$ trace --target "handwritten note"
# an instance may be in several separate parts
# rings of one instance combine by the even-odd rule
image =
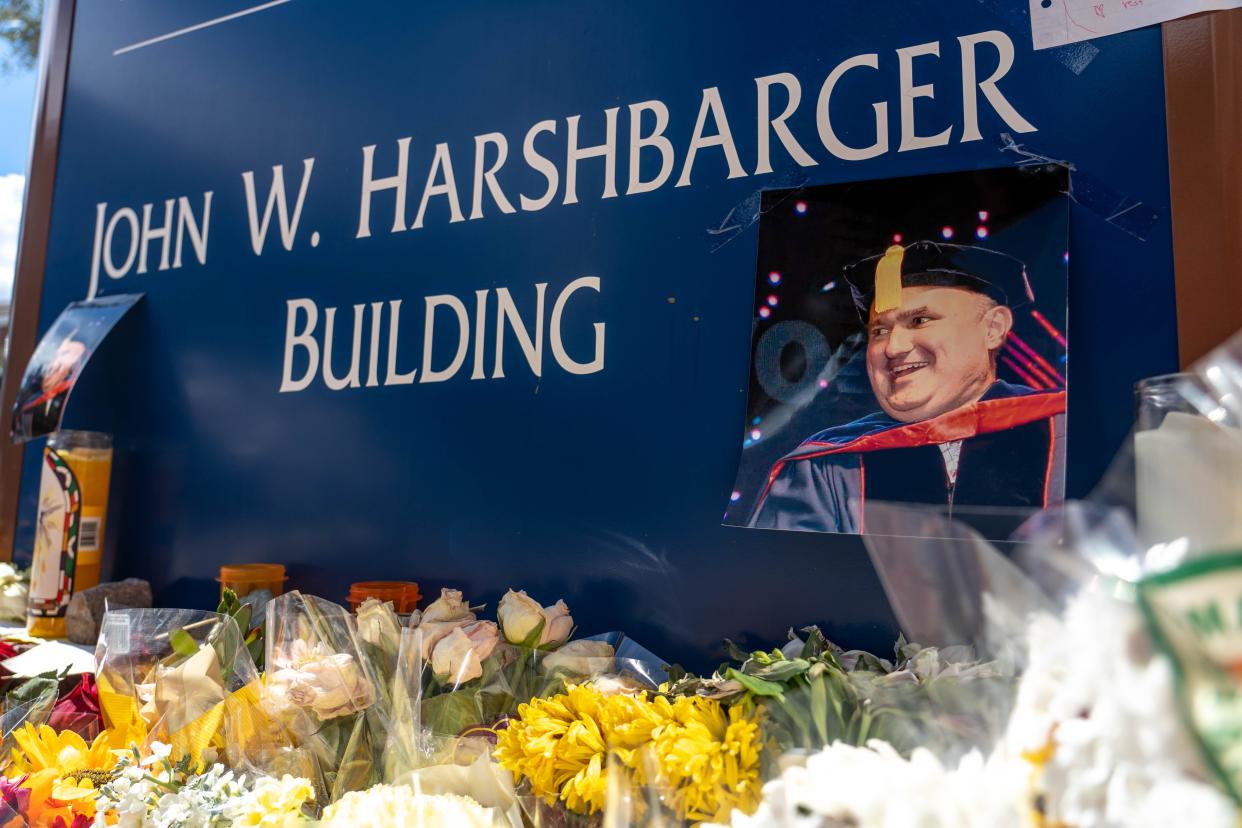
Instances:
[[[1242,8],[1242,0],[1029,0],[1035,50],[1045,49],[1119,33],[1206,11]]]

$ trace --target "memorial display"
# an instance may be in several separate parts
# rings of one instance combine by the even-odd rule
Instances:
[[[22,268],[19,289],[37,329],[4,370],[14,457],[0,503],[16,515],[1,579],[0,828],[213,828],[384,825],[507,828],[1236,827],[1242,820],[1242,602],[1242,333],[1179,375],[1161,32],[1114,20],[1110,37],[1087,41],[1056,28],[1073,3],[888,1],[870,4],[524,5],[97,2],[55,0],[33,202],[47,207],[39,269]]]

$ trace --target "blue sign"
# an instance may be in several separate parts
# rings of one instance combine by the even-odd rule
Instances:
[[[1073,166],[1068,330],[1075,354],[1069,378],[1069,495],[1085,494],[1128,432],[1132,381],[1177,366],[1160,33],[1151,28],[1061,50],[1033,52],[1025,0],[756,4],[373,3],[105,0],[76,6],[42,309],[42,330],[72,300],[138,292],[147,299],[102,347],[81,379],[64,426],[114,431],[117,446],[110,530],[116,574],[149,577],[162,604],[210,605],[220,563],[287,562],[291,585],[342,601],[350,581],[393,578],[462,586],[474,602],[494,602],[511,585],[549,602],[564,596],[584,634],[620,627],[656,652],[694,663],[727,635],[754,644],[780,641],[787,626],[819,622],[841,643],[887,650],[897,629],[859,539],[722,527],[744,438],[759,215],[764,190],[1058,161]],[[17,554],[30,550],[39,451],[28,451]]]

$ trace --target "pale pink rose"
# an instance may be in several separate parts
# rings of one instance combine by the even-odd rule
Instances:
[[[476,615],[470,610],[469,603],[463,599],[461,591],[442,588],[441,597],[422,612],[420,619],[415,627],[421,637],[420,656],[424,661],[429,660],[437,644],[456,629],[476,620]]]
[[[445,637],[438,642],[432,654],[432,668],[435,675],[442,680],[452,680],[456,685],[478,678],[482,675],[482,663],[493,653],[500,639],[499,630],[493,621],[477,621],[454,629]]]
[[[573,619],[566,604],[561,599],[554,605],[543,609],[545,624],[540,638],[539,645],[558,644],[567,640],[572,632],[574,627]]]
[[[366,709],[375,701],[374,687],[350,654],[336,653],[292,667],[285,667],[270,674],[269,683],[271,691],[277,700],[284,699],[297,706],[311,710],[321,719],[326,720]]]

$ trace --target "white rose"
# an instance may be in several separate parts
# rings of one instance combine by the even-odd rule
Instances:
[[[612,672],[614,668],[614,648],[605,641],[577,640],[566,644],[557,650],[546,655],[543,660],[543,665],[548,672],[559,669],[575,675],[588,676]]]
[[[511,643],[519,644],[527,640],[539,623],[544,621],[543,610],[540,604],[531,598],[523,591],[515,591],[510,589],[500,601],[497,612],[497,617],[506,639]]]
[[[358,609],[356,613],[358,634],[360,638],[385,653],[395,655],[399,649],[401,633],[400,623],[390,603],[381,602],[372,598],[366,600]]]
[[[454,629],[436,644],[431,657],[433,673],[442,680],[451,679],[455,685],[479,678],[482,674],[482,662],[490,656],[499,642],[499,633],[496,623],[488,621],[477,621]]]
[[[567,640],[573,629],[573,619],[565,602],[559,600],[553,606],[543,607],[523,591],[509,590],[501,600],[497,614],[506,639],[511,643],[521,644],[527,641],[539,624],[543,624],[537,646],[560,643]]]
[[[422,623],[452,621],[468,617],[473,618],[468,602],[464,601],[462,591],[444,588],[441,592],[441,596],[422,612]]]

